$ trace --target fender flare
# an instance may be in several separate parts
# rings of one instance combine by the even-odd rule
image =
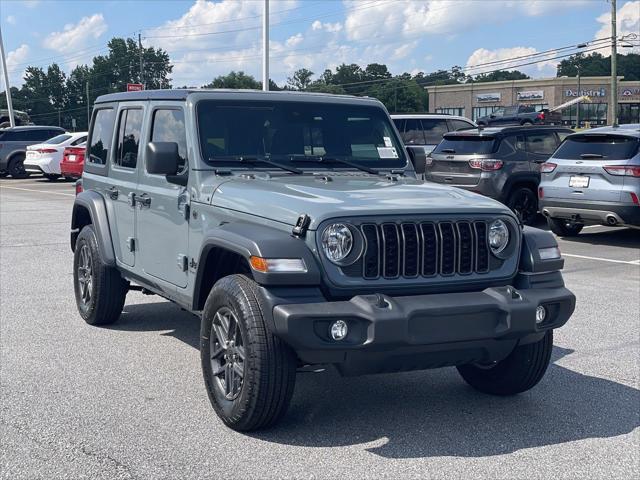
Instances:
[[[97,192],[91,190],[87,190],[77,195],[74,203],[71,224],[71,234],[70,238],[72,251],[75,251],[75,242],[81,228],[80,223],[80,211],[84,209],[88,211],[93,227],[95,231],[98,245],[102,259],[107,265],[111,266],[115,265],[115,257],[110,229],[107,214],[106,205],[102,196]]]
[[[539,249],[558,247],[557,241],[555,237],[551,232],[528,226],[523,226],[522,245],[519,268],[521,272],[537,273],[544,272],[559,271],[563,269],[565,260],[561,257],[556,259],[540,259]]]
[[[218,227],[205,231],[198,258],[198,266],[194,288],[194,299],[198,295],[203,282],[204,263],[210,251],[215,248],[220,248],[237,254],[245,258],[249,263],[251,255],[265,258],[303,258],[307,271],[298,273],[267,273],[252,271],[255,280],[258,284],[272,286],[297,285],[319,285],[321,281],[321,273],[316,259],[302,238],[295,237],[288,233],[268,226],[239,222],[224,224]]]

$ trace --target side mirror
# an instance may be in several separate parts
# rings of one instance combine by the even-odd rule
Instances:
[[[416,174],[421,175],[425,173],[426,169],[426,154],[423,146],[406,146],[407,150],[415,170]]]
[[[178,144],[174,142],[149,142],[146,147],[146,169],[148,173],[172,176],[177,174],[179,162]]]

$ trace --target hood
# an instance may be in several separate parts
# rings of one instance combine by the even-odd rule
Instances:
[[[423,182],[415,179],[400,177],[394,180],[379,176],[352,174],[332,174],[325,176],[316,175],[267,177],[232,177],[218,185],[211,200],[212,205],[266,218],[294,226],[300,214],[308,214],[311,219],[310,229],[315,229],[323,221],[331,218],[370,215],[384,215],[478,213],[510,213],[509,209],[495,200],[464,190]]]

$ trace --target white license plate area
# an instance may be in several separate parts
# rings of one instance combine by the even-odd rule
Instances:
[[[26,156],[28,158],[36,157],[38,154],[37,152],[33,151],[27,151]]]
[[[588,188],[590,180],[590,176],[583,176],[575,175],[570,177],[569,182],[569,187],[574,188]]]
[[[76,160],[76,155],[72,154],[71,154],[67,156],[67,160],[70,162],[75,162]]]

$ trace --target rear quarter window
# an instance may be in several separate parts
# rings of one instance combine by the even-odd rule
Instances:
[[[111,147],[114,124],[114,109],[103,109],[96,111],[94,122],[92,129],[90,144],[88,150],[89,155],[86,162],[98,165],[105,165],[108,158]]]
[[[618,135],[580,135],[576,136],[567,137],[554,154],[554,158],[577,160],[599,160],[603,159],[610,160],[622,160],[632,158],[638,151],[640,142],[637,138]]]

